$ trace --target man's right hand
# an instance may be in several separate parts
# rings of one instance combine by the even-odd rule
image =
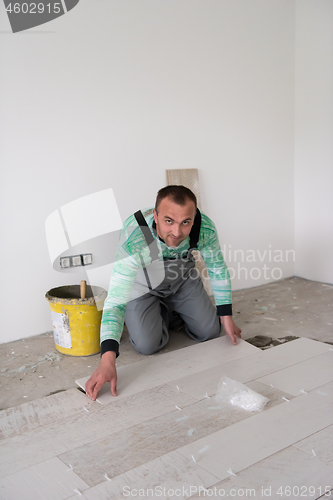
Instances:
[[[117,375],[115,362],[116,358],[116,353],[111,351],[107,351],[102,355],[100,365],[95,371],[90,378],[86,383],[85,388],[86,393],[91,400],[95,401],[99,391],[106,382],[110,382],[111,393],[113,396],[117,396],[117,391],[116,387],[117,383]]]

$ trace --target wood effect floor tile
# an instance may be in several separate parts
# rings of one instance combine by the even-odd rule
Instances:
[[[207,394],[211,396],[215,395],[217,391],[219,382],[224,375],[245,384],[258,378],[265,374],[275,371],[277,367],[281,368],[281,366],[286,365],[288,361],[283,359],[283,356],[277,358],[275,363],[271,360],[265,360],[265,352],[259,352],[240,359],[237,359],[227,363],[212,367],[195,374],[178,379],[169,383],[170,387],[178,386],[180,390],[198,399],[202,399]]]
[[[0,499],[5,500],[17,500],[21,499],[28,500],[64,500],[74,494],[74,490],[83,490],[88,488],[88,485],[56,457],[1,479],[0,480]]]
[[[261,420],[237,429],[241,433],[226,441],[218,434],[217,439],[232,450],[236,441],[254,443],[253,431],[265,439],[260,451],[255,448],[254,458],[261,461],[262,451],[271,455],[278,446],[289,446],[290,442],[300,441],[310,434],[333,424],[331,403],[333,390],[333,384],[326,384],[308,394],[295,398],[288,403],[279,401],[279,396],[275,401],[278,406],[269,406],[261,414],[251,415],[244,411],[226,408],[200,394],[204,398],[198,402],[198,397],[177,390],[175,383],[185,366],[194,375],[199,369],[202,379],[206,380],[203,368],[207,369],[212,364],[220,365],[220,355],[215,340],[225,342],[230,339],[220,338],[184,349],[196,348],[191,355],[183,353],[184,361],[182,365],[182,350],[149,358],[145,375],[147,382],[153,372],[163,373],[163,380],[172,380],[172,384],[149,387],[145,390],[139,385],[134,393],[111,399],[112,403],[104,406],[92,402],[77,391],[70,417],[66,416],[66,408],[60,409],[61,421],[55,421],[56,406],[51,410],[44,408],[40,422],[38,411],[33,410],[9,413],[10,417],[3,428],[10,436],[15,428],[15,417],[25,430],[23,434],[15,435],[4,440],[0,446],[1,476],[11,474],[58,455],[68,464],[73,461],[74,471],[89,485],[96,485],[105,480],[105,471],[110,477],[122,475],[133,468],[144,466],[146,462],[154,461],[166,453],[189,446],[196,442],[200,444],[198,466],[202,468],[202,458],[210,452],[206,440],[210,440],[209,447],[215,447],[216,433],[222,433],[274,410],[271,420]],[[270,352],[276,351],[265,364],[276,367],[292,359],[291,349],[287,344],[262,352],[242,341],[236,346],[226,344],[225,354],[230,366],[238,363],[237,374],[243,369],[245,374],[251,366],[251,376],[256,373],[255,360],[251,365],[249,358],[258,355],[266,357]],[[251,386],[259,392],[265,385],[252,379]],[[305,349],[301,349],[302,355],[309,357],[309,343]],[[317,353],[316,349],[324,349],[320,343],[315,342],[313,353]],[[310,408],[303,403],[307,397],[312,398]],[[269,429],[277,429],[270,442]],[[193,462],[192,458],[181,453],[187,462]],[[280,430],[284,434],[278,444]],[[246,463],[246,453],[240,450]],[[300,362],[296,351],[292,354]],[[283,394],[273,390],[272,395]],[[178,405],[182,410],[172,409]],[[168,356],[164,367],[164,356]],[[271,391],[270,386],[266,385],[266,390]],[[206,470],[215,476],[215,472]]]
[[[117,386],[118,390],[118,398],[122,398],[157,386],[171,381],[183,376],[197,373],[212,366],[221,364],[222,360],[230,361],[244,357],[259,350],[247,342],[240,340],[236,346],[232,345],[230,339],[225,337],[220,338],[201,343],[168,353],[152,356],[131,364],[119,367],[117,370],[118,378]],[[114,399],[110,392],[110,384],[105,384],[98,394],[98,401],[103,404],[113,403]],[[75,381],[83,389],[88,378],[88,376]]]
[[[316,456],[320,460],[324,462],[333,464],[333,426],[330,426],[294,444],[293,446],[298,449],[310,455],[311,457]]]
[[[283,362],[286,362],[288,367],[290,363],[298,363],[307,359],[326,353],[332,346],[328,344],[303,337],[263,351],[265,357],[271,361],[281,357],[283,358]]]
[[[205,399],[187,407],[180,411],[176,409],[169,413],[135,426],[120,433],[94,442],[90,444],[60,455],[61,459],[67,464],[71,463],[79,476],[83,478],[92,486],[98,484],[104,473],[112,478],[159,457],[164,454],[175,450],[179,447],[199,439],[235,422],[249,417],[249,413],[242,410],[234,410],[228,407],[218,407],[209,400]]]
[[[187,406],[181,403],[182,392],[174,390],[179,396],[179,410],[174,406],[172,411],[123,431],[119,434],[110,436],[63,454],[59,457],[67,464],[71,463],[78,475],[83,478],[91,485],[97,484],[105,472],[112,478],[144,463],[154,459],[163,454],[175,450],[179,447],[194,441],[240,421],[251,417],[253,413],[227,405],[221,405],[212,398],[205,398]],[[276,404],[283,404],[281,393],[271,388],[267,389],[272,399],[267,406],[267,408]],[[112,409],[113,405],[106,407]]]
[[[52,422],[59,421],[63,418],[70,416],[76,413],[80,413],[84,405],[88,408],[92,408],[92,402],[88,400],[85,396],[76,389],[70,389],[70,390],[42,398],[11,408],[0,411],[0,440],[34,429]]]
[[[257,350],[244,357],[227,361],[200,371],[201,372],[177,379],[169,383],[170,387],[176,385],[183,391],[200,400],[205,393],[211,396],[216,394],[218,384],[223,374],[242,383],[246,383],[272,373],[309,359],[317,357],[324,353],[329,353],[329,345],[308,339],[302,338],[275,347],[265,351]],[[290,393],[285,388],[284,391]]]
[[[13,473],[41,462],[56,456],[78,446],[82,445],[102,436],[105,434],[105,424],[110,420],[110,416],[107,414],[106,409],[100,405],[94,412],[94,408],[87,412],[82,405],[81,413],[40,427],[6,439],[0,443],[0,477]],[[131,426],[132,422],[122,414],[123,422],[121,422],[120,416],[117,420],[117,410],[115,409],[116,418],[109,432],[118,432],[124,429],[125,425]]]
[[[332,424],[333,420],[333,398],[319,395],[315,391],[264,411],[186,446],[178,449],[178,452],[190,459],[193,455],[199,465],[223,480],[228,477],[228,469],[238,472],[271,455]],[[207,450],[203,453],[199,451],[203,449]]]
[[[296,396],[300,394],[302,390],[309,391],[333,380],[333,351],[328,351],[328,352],[289,367],[279,371],[257,379],[259,381],[268,385],[273,385],[279,389],[290,393]]]
[[[176,452],[171,452],[147,463],[115,477],[110,481],[106,481],[83,492],[83,499],[90,500],[111,500],[121,498],[131,498],[145,495],[146,497],[155,499],[160,497],[164,499],[188,498],[202,486],[206,488],[218,482],[218,478],[197,466],[193,461],[189,461]]]
[[[83,400],[81,404],[80,413],[76,412],[71,416],[12,437],[5,440],[0,444],[0,477],[20,470],[60,454],[121,431],[136,424],[163,414],[168,411],[173,410],[180,404],[184,406],[193,403],[195,399],[165,385],[122,399],[115,398],[115,403],[112,407],[104,406],[90,400],[82,394]]]
[[[293,499],[297,500],[299,498],[316,499],[327,491],[332,487],[333,466],[324,464],[317,459],[291,446],[241,471],[235,476],[231,476],[208,489],[212,493],[216,492],[213,498],[225,498],[235,496],[236,492],[236,498],[255,498],[259,500],[270,498],[275,500],[280,499]],[[194,495],[191,500],[203,499],[203,493],[200,495]],[[210,498],[207,494],[206,498]]]

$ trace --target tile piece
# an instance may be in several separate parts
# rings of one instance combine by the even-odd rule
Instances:
[[[333,398],[322,396],[316,393],[312,392],[264,411],[244,420],[179,449],[177,451],[189,459],[193,455],[200,466],[222,479],[228,478],[228,468],[236,473],[318,431],[333,423]],[[198,453],[202,448],[206,448],[205,453]]]
[[[314,452],[317,458],[322,461],[328,463],[333,463],[333,425],[326,428],[298,442],[293,445],[294,447],[307,453],[312,457]]]
[[[261,500],[269,498],[274,499],[299,499],[303,498],[312,499],[316,499],[327,491],[332,487],[333,466],[324,464],[319,460],[300,451],[291,446],[241,471],[235,477],[231,477],[215,484],[213,488],[207,489],[220,492],[220,496],[215,495],[215,498],[230,498],[238,492],[238,498],[254,498]],[[203,492],[199,495],[195,495],[191,500],[203,499]],[[206,498],[209,498],[208,493]]]
[[[29,500],[64,500],[73,494],[75,489],[83,491],[89,486],[71,470],[60,460],[56,457],[34,466],[0,479],[0,499],[7,500],[16,500],[20,499]]]
[[[206,488],[218,482],[218,478],[197,466],[193,461],[189,461],[175,452],[171,452],[131,470],[114,478],[110,481],[106,481],[84,492],[84,499],[91,500],[110,500],[116,498],[126,498],[143,497],[143,494],[139,495],[139,490],[142,490],[148,498],[161,498],[165,499],[188,498],[201,486]],[[177,495],[174,494],[177,489]]]
[[[66,391],[42,398],[11,408],[9,408],[0,412],[0,440],[14,435],[22,433],[52,422],[57,421],[68,416],[72,416],[75,412],[80,413],[84,404],[89,410],[92,402],[88,400],[85,396],[76,389],[71,389]]]
[[[244,357],[260,350],[240,339],[237,346],[232,345],[230,339],[225,336],[205,342],[200,343],[168,353],[158,354],[131,364],[122,366],[117,368],[118,380],[117,386],[119,399],[135,393],[169,382],[185,375],[197,373],[212,366],[220,365],[222,360],[230,361]],[[114,398],[110,393],[110,384],[105,384],[99,392],[98,401],[103,404],[114,403]],[[75,381],[80,387],[84,388],[85,384],[89,377],[85,377]]]
[[[179,447],[195,441],[242,420],[251,418],[254,413],[226,405],[218,405],[213,399],[205,398],[185,407],[180,401],[183,393],[174,389],[175,394],[179,395],[179,407],[183,409],[178,411],[174,405],[172,410],[155,418],[148,419],[140,425],[135,426],[120,433],[106,436],[99,440],[64,453],[59,457],[67,464],[71,463],[77,473],[92,486],[98,483],[104,471],[112,478],[159,456],[175,450]],[[277,404],[284,404],[279,392],[271,388],[266,388],[272,399],[267,405],[268,408]],[[125,406],[132,419],[135,406]],[[108,409],[111,416],[114,405],[108,405]],[[136,396],[138,405],[139,404],[142,393]],[[147,411],[153,411],[155,407],[149,406]],[[124,404],[127,399],[123,399],[119,403]],[[137,406],[139,413],[143,410]]]
[[[80,412],[74,412],[72,416],[60,420],[9,438],[0,443],[0,477],[10,474],[65,452],[122,431],[137,424],[163,414],[168,411],[175,410],[175,406],[191,404],[195,399],[165,385],[121,399],[115,398],[115,402],[112,407],[104,406],[90,400],[81,393],[84,400]],[[84,411],[84,405],[89,411]]]
[[[296,396],[301,394],[301,390],[309,391],[333,380],[333,350],[320,355],[279,371],[257,379],[259,381],[268,385],[274,385],[277,389],[288,392]]]
[[[328,352],[331,347],[331,345],[303,337],[263,351],[266,357],[272,361],[278,357],[283,357],[284,361],[288,363],[287,366],[293,363],[297,363],[321,354]]]
[[[200,400],[206,393],[210,396],[216,394],[218,384],[223,374],[242,383],[246,383],[308,359],[318,356],[329,351],[329,345],[319,342],[304,338],[301,338],[285,344],[280,345],[265,351],[259,349],[243,357],[224,362],[194,374],[169,382],[170,386],[178,385],[181,390]],[[284,392],[289,392],[285,388]]]
[[[160,457],[166,453],[172,452],[179,447],[192,442],[233,423],[249,417],[249,413],[241,410],[235,411],[228,407],[221,409],[209,409],[212,401],[205,399],[186,407],[180,411],[175,408],[170,412],[137,425],[116,434],[111,435],[59,455],[60,459],[67,464],[71,463],[77,474],[81,477],[91,486],[97,485],[105,472],[112,478]],[[194,429],[193,433],[189,433],[189,429]],[[112,409],[113,405],[106,407]]]

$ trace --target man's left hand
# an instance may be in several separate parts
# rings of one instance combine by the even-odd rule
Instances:
[[[232,316],[220,316],[220,319],[225,331],[227,335],[229,335],[234,345],[237,345],[237,337],[241,339],[241,329],[236,326],[232,318]]]

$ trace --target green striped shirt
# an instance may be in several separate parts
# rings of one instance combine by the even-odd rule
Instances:
[[[143,234],[134,216],[130,215],[126,220],[121,231],[107,297],[104,306],[101,327],[101,342],[112,339],[119,343],[123,329],[126,306],[130,298],[132,287],[139,269],[150,264],[151,260],[150,252]],[[201,212],[201,225],[197,248],[200,252],[205,262],[210,280],[215,301],[218,311],[220,306],[232,304],[230,275],[222,254],[215,226],[211,219]],[[154,221],[153,208],[142,210],[159,250],[159,260],[186,256],[189,246],[189,237],[182,241],[177,248],[169,247],[155,236],[152,227]]]

